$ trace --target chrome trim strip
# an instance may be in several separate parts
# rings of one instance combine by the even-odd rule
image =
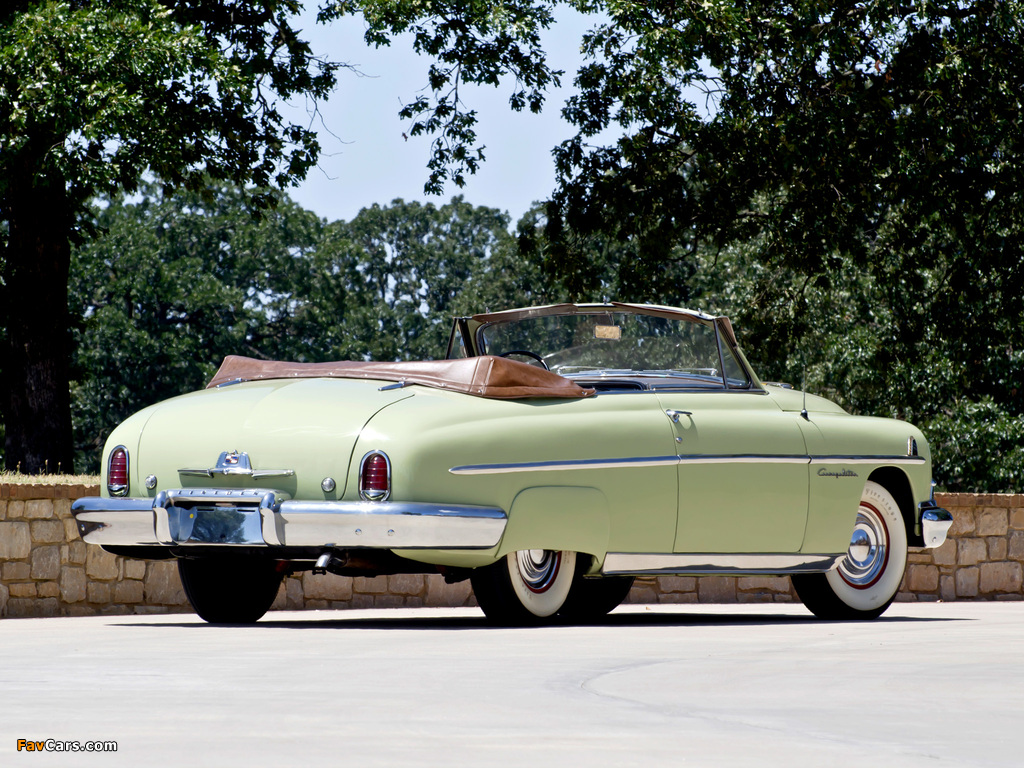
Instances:
[[[948,511],[935,505],[934,501],[927,501],[919,504],[923,544],[924,548],[936,548],[942,545],[946,540],[948,531],[953,522],[952,514]]]
[[[734,464],[738,463],[749,464],[809,464],[809,457],[805,455],[773,455],[751,454],[725,455],[704,455],[697,454],[680,456],[679,461],[680,465],[693,464]]]
[[[294,470],[287,469],[277,470],[261,470],[226,468],[212,468],[208,469],[178,469],[179,475],[186,476],[210,478],[217,476],[229,477],[233,476],[248,477],[255,479],[279,477],[291,477],[295,474]]]
[[[926,459],[921,456],[891,455],[821,455],[810,457],[810,464],[886,464],[909,465],[918,465],[926,463]]]
[[[253,470],[251,466],[250,458],[246,452],[221,452],[216,466],[212,468],[202,469],[183,468],[178,470],[179,475],[211,478],[215,476],[243,476],[255,479],[275,477],[290,477],[295,475],[294,470],[286,469]]]
[[[286,495],[263,489],[179,489],[159,492],[155,498],[125,498],[89,497],[76,500],[71,507],[83,539],[91,544],[129,546],[190,546],[194,545],[255,546],[383,547],[390,549],[486,549],[496,546],[504,532],[508,516],[500,508],[411,502],[350,502],[289,500]]]
[[[187,500],[192,503],[197,503],[204,500],[209,501],[237,500],[244,503],[248,501],[254,504],[265,497],[266,493],[274,493],[283,498],[289,498],[279,492],[256,488],[247,489],[229,488],[182,488],[180,489],[170,489],[159,492],[154,499],[155,506],[164,506],[166,502],[173,503],[178,500]]]
[[[845,555],[786,553],[781,554],[711,553],[692,554],[620,553],[608,552],[601,570],[604,575],[635,574],[673,574],[677,573],[730,575],[741,574],[758,575],[827,572],[834,569]]]
[[[501,474],[538,471],[566,471],[588,469],[604,469],[696,464],[878,464],[919,465],[927,461],[922,457],[882,455],[872,456],[820,456],[773,454],[693,454],[693,455],[607,459],[585,459],[565,461],[554,461],[494,464],[466,465],[453,467],[448,470],[451,474],[464,475]]]
[[[709,394],[755,395],[762,396],[769,395],[768,391],[752,389],[734,389],[724,390],[720,388],[714,389],[675,387],[658,385],[648,389],[621,389],[599,390],[591,397],[622,396],[635,396],[650,395],[654,393],[675,393],[684,391],[690,394]],[[571,378],[575,381],[587,381],[586,377],[573,377],[568,376],[564,378]]]
[[[453,467],[448,470],[450,474],[461,475],[500,474],[539,471],[566,471],[586,469],[635,468],[640,467],[669,466],[678,464],[679,456],[670,456],[610,459],[587,459],[564,461],[554,461],[496,464],[468,465]]]

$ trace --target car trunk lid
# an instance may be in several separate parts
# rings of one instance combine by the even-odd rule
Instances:
[[[332,477],[337,483],[329,498],[343,497],[355,442],[373,415],[394,402],[414,396],[410,391],[380,389],[387,382],[318,379],[255,381],[193,393],[156,405],[143,430],[135,460],[140,479],[155,474],[160,489],[183,487],[207,487],[268,488],[292,495],[323,494],[319,486],[324,477]],[[212,471],[224,468],[223,454],[239,469],[247,463],[252,473]]]

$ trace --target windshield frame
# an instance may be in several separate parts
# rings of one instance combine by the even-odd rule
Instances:
[[[559,304],[510,310],[455,318],[449,340],[446,359],[480,356],[484,340],[483,333],[492,325],[542,317],[619,313],[651,316],[703,325],[713,329],[718,350],[719,370],[721,374],[721,387],[715,388],[688,386],[681,381],[671,388],[696,388],[702,391],[765,392],[764,388],[738,346],[733,328],[727,317],[710,315],[698,311],[655,305],[645,305],[617,302],[579,304]],[[574,380],[613,378],[621,379],[658,378],[657,372],[647,372],[609,369],[561,375]],[[741,387],[729,384],[725,363],[726,354],[732,357],[747,379],[747,384]],[[662,377],[669,381],[672,377],[666,371]]]

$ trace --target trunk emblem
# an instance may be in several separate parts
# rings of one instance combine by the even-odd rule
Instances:
[[[204,469],[191,469],[185,468],[177,470],[181,475],[207,477],[222,476],[241,476],[254,478],[281,477],[287,477],[295,475],[294,470],[288,469],[256,470],[252,468],[249,456],[246,452],[227,451],[220,454],[215,467]]]

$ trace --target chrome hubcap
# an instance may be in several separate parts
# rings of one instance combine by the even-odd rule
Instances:
[[[875,583],[885,570],[888,558],[888,530],[880,514],[874,507],[861,503],[847,555],[840,564],[839,573],[846,582],[856,588],[865,589]]]
[[[546,550],[524,550],[517,552],[517,561],[520,575],[528,589],[537,593],[546,591],[554,581],[558,573],[561,562],[561,552]]]

